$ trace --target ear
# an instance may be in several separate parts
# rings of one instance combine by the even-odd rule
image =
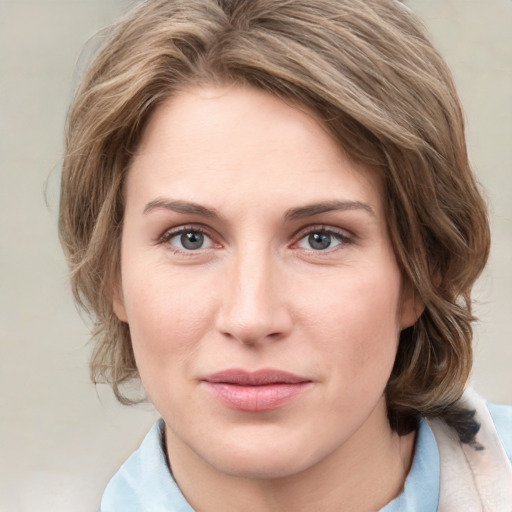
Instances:
[[[400,330],[410,327],[418,320],[425,308],[424,304],[416,290],[410,283],[404,285],[402,296],[400,314]]]
[[[113,299],[113,310],[118,319],[123,322],[128,323],[128,320],[124,304],[124,300],[122,291],[122,287],[119,281],[113,287],[112,301]]]

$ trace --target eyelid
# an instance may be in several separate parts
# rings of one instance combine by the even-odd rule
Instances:
[[[355,238],[353,234],[347,230],[329,225],[323,224],[317,224],[303,228],[296,233],[293,238],[292,247],[297,245],[304,237],[313,233],[321,232],[331,234],[337,237],[341,243],[334,247],[323,250],[305,249],[301,249],[316,254],[327,254],[340,248],[353,243]]]
[[[187,224],[185,225],[180,225],[164,230],[162,234],[156,239],[156,244],[168,245],[175,252],[183,254],[191,255],[209,250],[221,244],[215,239],[219,238],[212,234],[212,230],[201,224]],[[213,247],[201,248],[194,251],[181,249],[170,244],[169,245],[170,240],[176,236],[189,231],[191,231],[200,233],[211,240]]]
[[[353,240],[355,237],[355,235],[346,229],[341,228],[326,224],[315,224],[299,229],[301,230],[297,231],[293,237],[296,240],[298,240],[309,234],[313,232],[319,232],[332,233],[341,237],[347,240]]]

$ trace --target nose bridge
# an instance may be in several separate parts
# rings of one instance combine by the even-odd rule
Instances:
[[[285,334],[290,329],[290,318],[279,285],[277,263],[269,248],[256,247],[252,245],[238,251],[231,264],[229,270],[230,275],[227,280],[227,285],[219,317],[219,328],[224,334],[247,344],[252,344],[262,340],[271,338],[275,339]]]

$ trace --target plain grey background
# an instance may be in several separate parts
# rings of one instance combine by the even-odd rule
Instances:
[[[57,227],[59,172],[65,115],[77,77],[75,66],[84,44],[93,34],[134,3],[127,0],[0,0],[0,395],[0,512],[82,512],[96,510],[105,484],[122,461],[133,451],[157,416],[149,404],[126,409],[115,402],[109,389],[89,383],[87,364],[89,354],[87,322],[76,312],[68,287],[65,263],[58,244]],[[467,113],[469,150],[474,167],[485,188],[491,205],[493,248],[490,263],[476,290],[478,323],[476,327],[474,385],[485,397],[497,401],[512,401],[512,162],[512,0],[410,0],[407,4],[424,18],[438,47],[451,65]],[[80,61],[87,60],[87,51]]]

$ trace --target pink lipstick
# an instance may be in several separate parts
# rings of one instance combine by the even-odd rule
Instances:
[[[227,407],[243,411],[255,412],[272,410],[282,406],[307,389],[312,381],[285,371],[270,369],[264,369],[253,372],[236,369],[231,369],[218,372],[207,376],[203,380],[209,392],[218,400]]]

